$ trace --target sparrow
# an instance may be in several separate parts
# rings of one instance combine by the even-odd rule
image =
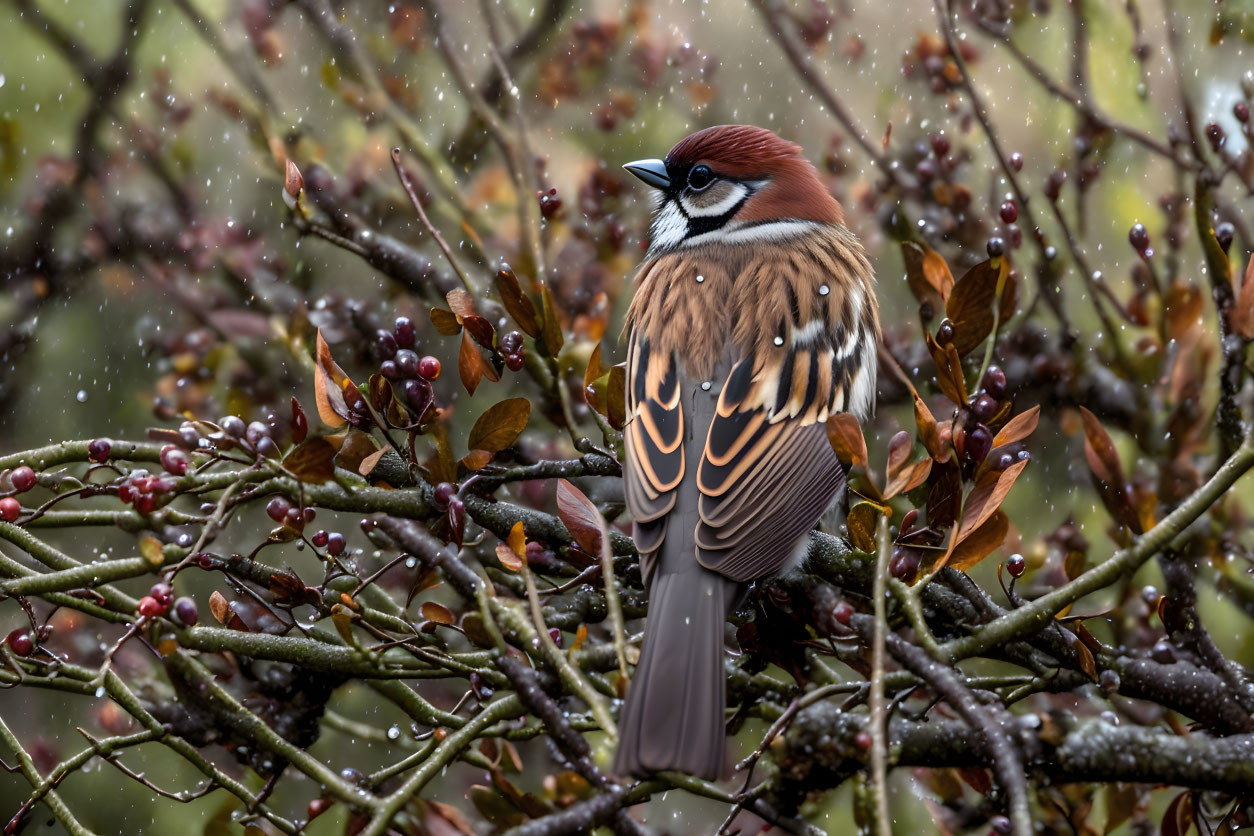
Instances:
[[[757,126],[727,125],[703,129],[679,141],[664,158],[631,162],[623,168],[657,191],[649,245],[624,326],[628,337],[624,485],[649,606],[641,654],[622,706],[615,773],[628,776],[671,769],[714,780],[724,768],[725,736],[724,628],[730,611],[749,582],[788,571],[804,562],[810,531],[828,507],[844,498],[844,472],[825,434],[828,416],[844,411],[864,420],[874,408],[879,320],[872,268],[858,239],[845,225],[842,207],[824,186],[799,146]]]

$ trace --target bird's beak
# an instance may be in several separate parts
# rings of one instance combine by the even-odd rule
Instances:
[[[664,161],[657,159],[645,159],[624,164],[623,168],[648,185],[658,189],[666,189],[671,185]]]

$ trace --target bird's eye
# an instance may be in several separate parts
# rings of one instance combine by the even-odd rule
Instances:
[[[688,187],[695,191],[700,191],[706,188],[713,182],[715,178],[713,173],[707,165],[699,165],[691,168],[688,178]]]

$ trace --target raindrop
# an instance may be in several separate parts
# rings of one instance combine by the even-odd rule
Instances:
[[[388,739],[395,740],[399,738],[401,733],[398,726],[393,725],[388,729],[387,734]]]
[[[76,395],[76,400],[80,403],[85,403],[88,398],[88,393],[84,390],[80,389]]]

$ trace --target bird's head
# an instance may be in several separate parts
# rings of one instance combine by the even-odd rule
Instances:
[[[625,169],[656,190],[659,197],[653,218],[651,255],[711,243],[749,243],[786,238],[818,224],[843,224],[843,209],[822,184],[813,166],[802,156],[802,148],[768,130],[752,126],[726,125],[708,128],[689,135],[674,146],[663,160],[647,159],[625,164]]]

